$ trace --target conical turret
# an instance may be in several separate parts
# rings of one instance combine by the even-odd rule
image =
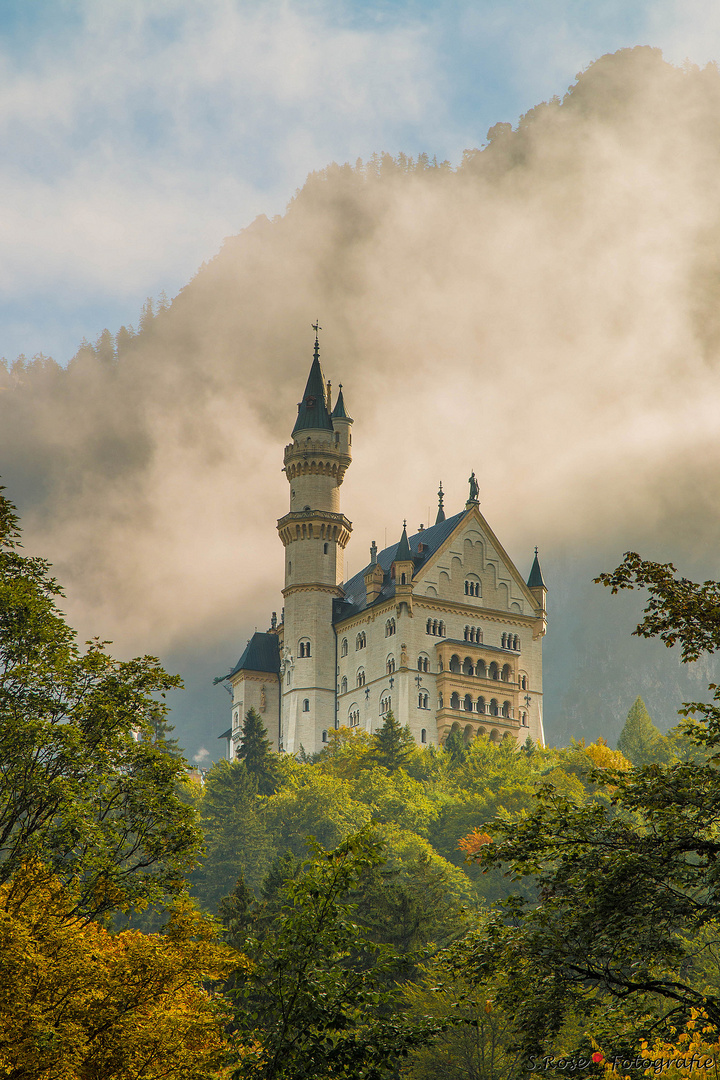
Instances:
[[[302,400],[298,405],[298,416],[292,433],[294,437],[299,431],[312,430],[333,430],[333,422],[327,407],[326,394],[326,385],[319,358],[319,341],[316,333],[314,349],[314,356]]]

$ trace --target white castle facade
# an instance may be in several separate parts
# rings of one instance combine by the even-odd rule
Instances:
[[[450,732],[460,732],[467,741],[483,734],[495,741],[506,740],[543,742],[542,640],[546,630],[546,590],[536,552],[528,580],[524,580],[480,512],[475,476],[470,477],[470,497],[461,513],[445,518],[441,488],[436,523],[408,537],[405,525],[398,542],[380,552],[373,543],[366,568],[343,583],[344,554],[353,526],[340,510],[340,488],[352,458],[352,424],[340,390],[334,407],[321,368],[316,334],[314,358],[290,442],[284,450],[284,470],[290,486],[290,509],[276,525],[285,551],[284,612],[265,633],[255,633],[228,678],[233,695],[231,728],[224,734],[232,758],[249,708],[258,710],[276,749],[291,753],[321,751],[331,729],[343,726],[375,732],[390,709],[421,746],[442,744]]]

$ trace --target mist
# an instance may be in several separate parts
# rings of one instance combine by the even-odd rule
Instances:
[[[687,690],[694,695],[713,672],[707,664],[682,671],[673,652],[628,638],[641,606],[636,598],[613,600],[590,579],[632,549],[704,576],[717,576],[720,294],[720,76],[715,66],[675,68],[644,46],[607,56],[589,66],[565,96],[531,109],[515,128],[499,123],[455,166],[379,156],[366,164],[333,166],[310,176],[282,216],[259,219],[224,245],[164,310],[144,318],[140,333],[119,338],[117,353],[84,348],[66,370],[47,360],[0,369],[0,460],[8,496],[20,507],[27,551],[49,557],[66,591],[64,609],[82,637],[112,638],[118,654],[153,653],[185,675],[190,690],[172,708],[185,750],[217,756],[216,736],[227,726],[227,700],[211,679],[230,670],[254,629],[265,629],[282,603],[282,548],[274,527],[289,505],[282,460],[312,357],[312,322],[319,316],[322,365],[353,417],[353,462],[341,491],[342,508],[355,527],[347,553],[348,576],[365,566],[372,538],[382,546],[399,538],[404,516],[413,527],[435,520],[437,481],[443,480],[448,515],[464,507],[471,468],[479,476],[481,510],[523,574],[538,544],[549,589],[545,719],[549,741],[602,734],[613,741],[635,696],[642,692],[659,726],[668,727]]]

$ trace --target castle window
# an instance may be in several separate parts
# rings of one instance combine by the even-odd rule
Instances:
[[[365,672],[363,668],[359,668],[357,674],[356,681],[356,685],[358,688],[365,685]]]
[[[302,639],[299,643],[298,653],[300,658],[310,657],[311,653],[311,645],[309,639]]]
[[[460,700],[458,692],[453,692],[451,696],[450,703],[450,708],[455,710],[459,710],[460,706]]]
[[[512,671],[511,665],[507,664],[503,666],[501,674],[501,680],[507,682],[511,681]]]
[[[341,645],[341,656],[347,656],[348,652],[348,643],[347,638],[343,638]]]
[[[490,714],[493,716],[499,716],[499,710],[498,703],[496,699],[492,699],[490,703]]]
[[[503,704],[501,713],[504,718],[510,718],[512,714],[511,704],[509,701],[505,701]]]
[[[468,693],[464,698],[464,710],[467,712],[473,712],[473,704],[471,696]]]
[[[528,689],[527,688],[527,678],[525,675],[521,675],[520,678],[520,688],[524,690]]]
[[[406,574],[403,572],[401,575],[401,584],[404,585],[406,584]]]
[[[329,547],[328,543],[324,543],[324,554],[328,554],[329,548]]]
[[[491,679],[495,680],[499,679],[499,670],[497,662],[492,662],[489,667],[488,676]]]
[[[365,632],[362,632],[357,635],[356,640],[356,651],[360,650],[366,647],[366,636]]]
[[[444,622],[441,621],[439,624],[438,631],[439,636],[444,637],[445,635],[445,626]]]
[[[506,645],[508,634],[504,633],[503,632],[501,642],[501,647],[506,649],[507,645]]]
[[[457,674],[461,673],[461,666],[459,657],[457,654],[453,654],[450,660],[449,668],[451,672]]]
[[[443,695],[440,693],[438,696],[438,708],[441,709],[444,707]]]
[[[520,718],[521,722],[521,726],[527,727],[528,725],[527,718],[527,714],[523,711]]]
[[[476,597],[480,597],[480,582],[472,580],[465,580],[465,594]]]
[[[418,657],[418,661],[417,665],[418,671],[427,672],[429,671],[429,661],[428,657],[422,654]]]
[[[427,734],[426,729],[422,729],[421,732],[421,743],[424,743],[423,744],[427,743]]]
[[[233,727],[237,729],[238,727],[239,729],[239,711],[235,711],[233,714]]]
[[[429,709],[429,698],[428,694],[421,691],[418,696],[418,708],[425,709]]]
[[[323,730],[322,735],[322,742],[327,744],[328,738],[327,730]]]
[[[381,697],[380,704],[380,715],[383,716],[391,711],[391,695],[387,692]]]
[[[462,668],[463,674],[470,676],[474,675],[474,670],[471,658],[469,657],[465,657]]]
[[[480,659],[477,661],[476,668],[476,676],[482,678],[487,678],[487,672],[486,665],[484,661]]]
[[[395,619],[391,618],[386,621],[385,628],[385,635],[386,637],[394,635],[396,631]]]
[[[292,563],[293,562],[289,561],[288,566],[288,574],[290,575],[292,571]]]
[[[426,632],[428,635],[432,634],[432,620],[428,618],[426,625]]]
[[[514,651],[520,651],[520,641],[519,636],[515,635],[513,641],[512,647]]]
[[[341,681],[341,694],[347,693],[348,686],[347,677],[343,677]]]
[[[310,704],[309,699],[305,699],[303,700],[302,711],[305,712],[309,712],[310,708]]]
[[[386,674],[393,674],[395,671],[395,660],[393,656],[388,656],[386,663]]]
[[[360,720],[360,713],[358,708],[356,704],[353,704],[350,708],[348,715],[349,727],[355,727],[359,726]]]
[[[484,697],[480,696],[482,697],[478,697],[476,705],[478,713],[482,715],[486,714],[486,705]]]

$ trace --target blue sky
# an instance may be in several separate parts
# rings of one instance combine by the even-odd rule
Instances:
[[[93,340],[103,328],[135,323],[145,296],[177,292],[228,235],[236,233],[260,213],[279,214],[310,170],[380,151],[435,154],[456,164],[464,148],[482,145],[488,127],[499,121],[512,121],[540,101],[565,92],[579,70],[606,52],[638,44],[657,45],[671,62],[720,60],[720,7],[715,0],[595,0],[456,2],[302,2],[261,0],[0,0],[0,125],[4,150],[0,164],[0,355],[47,353],[66,363],[84,335]]]

